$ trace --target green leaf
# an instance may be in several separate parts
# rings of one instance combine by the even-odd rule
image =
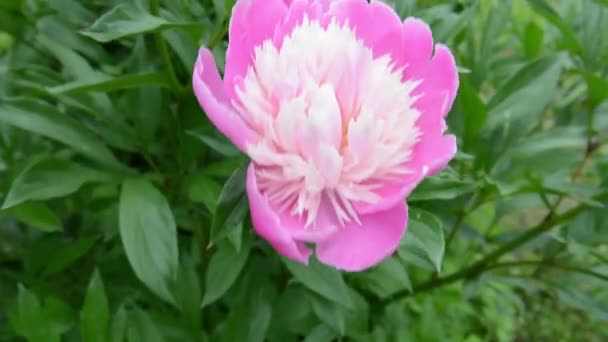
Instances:
[[[161,342],[165,341],[159,329],[158,324],[154,322],[148,313],[140,309],[136,309],[131,313],[129,322],[128,333],[128,337],[127,341],[132,342]]]
[[[471,182],[463,181],[449,177],[442,177],[438,175],[427,179],[420,184],[408,198],[408,201],[448,200],[451,200],[463,195],[468,194],[474,191],[478,188],[478,184]]]
[[[333,330],[324,324],[320,324],[313,328],[303,341],[305,342],[328,342],[335,341],[336,335]]]
[[[407,231],[400,244],[398,252],[400,257],[406,261],[423,268],[433,269],[437,272],[441,272],[441,266],[444,253],[445,245],[444,237],[441,220],[429,213],[424,211],[410,208],[409,219]]]
[[[123,168],[108,148],[94,134],[81,124],[70,117],[47,104],[40,101],[28,99],[17,99],[0,103],[0,121],[20,128],[31,132],[45,136],[63,143],[71,147],[75,150],[91,158],[91,159],[115,168]]]
[[[53,322],[45,313],[42,305],[36,295],[21,285],[19,285],[19,290],[16,304],[14,308],[10,313],[10,321],[13,328],[19,335],[24,337],[30,342],[60,342],[60,335],[53,328]]]
[[[64,270],[87,253],[94,245],[97,240],[95,237],[82,237],[65,245],[50,257],[46,262],[42,277],[48,277]]]
[[[206,306],[217,300],[228,291],[237,278],[246,263],[250,250],[250,243],[247,239],[238,253],[234,247],[226,243],[218,245],[218,249],[213,255],[210,260],[205,278],[205,291],[202,306]]]
[[[176,281],[178,268],[178,252],[176,223],[166,198],[151,184],[145,180],[131,179],[124,182],[120,198],[119,209],[119,226],[121,239],[128,259],[137,277],[157,295],[170,303],[176,303],[169,290],[170,286]]]
[[[592,73],[588,72],[584,72],[584,76],[587,84],[588,94],[588,98],[590,102],[590,106],[593,110],[601,103],[608,98],[608,80],[600,77]]]
[[[108,333],[110,314],[107,300],[104,285],[97,269],[93,274],[86,294],[83,307],[81,313],[81,320],[80,329],[83,342],[106,342],[108,339]]]
[[[397,258],[388,258],[370,270],[369,270],[355,276],[362,286],[368,289],[381,298],[386,297],[400,290],[405,289],[412,291],[412,285],[406,269]]]
[[[191,201],[204,204],[211,213],[214,213],[216,209],[216,202],[221,192],[221,186],[210,177],[208,177],[204,172],[200,172],[193,175],[189,182],[188,189],[188,196]]]
[[[535,11],[560,30],[563,39],[567,47],[571,52],[575,54],[579,54],[582,50],[581,45],[576,35],[571,28],[549,4],[544,0],[528,0],[531,6]]]
[[[456,105],[461,113],[461,117],[464,121],[464,136],[465,144],[469,149],[474,146],[477,138],[486,119],[488,112],[485,104],[481,100],[477,92],[466,79],[461,81],[459,88],[458,95],[456,99]]]
[[[240,342],[242,341],[261,342],[265,341],[266,333],[270,324],[272,316],[272,308],[270,304],[270,299],[266,290],[268,287],[261,284],[254,284],[255,287],[247,291],[247,296],[241,296],[241,300],[236,303],[227,321],[221,341],[230,342]]]
[[[346,332],[346,317],[344,307],[340,304],[330,301],[318,296],[313,295],[311,299],[313,310],[321,322],[323,322],[330,326],[339,336],[344,336]]]
[[[45,204],[38,202],[25,202],[8,209],[0,211],[0,217],[5,216],[11,216],[23,223],[44,232],[62,231],[62,225],[59,217],[49,208]]]
[[[195,341],[199,341],[203,339],[202,313],[201,306],[202,296],[198,270],[194,261],[190,256],[186,255],[182,257],[180,266],[178,282],[174,288],[174,296],[183,315],[183,323],[190,333],[191,340]]]
[[[211,230],[210,245],[217,243],[228,235],[233,229],[237,228],[239,224],[243,219],[247,213],[248,207],[247,197],[245,193],[246,175],[247,167],[239,167],[226,182],[223,187],[217,202],[216,208],[211,225]]]
[[[215,151],[226,157],[233,157],[239,155],[240,151],[235,148],[227,139],[217,138],[210,135],[195,131],[189,129],[186,133],[196,138],[202,142]]]
[[[542,58],[528,64],[522,68],[498,90],[488,105],[489,111],[489,117],[487,123],[488,129],[494,129],[511,121],[524,120],[527,126],[535,123],[532,119],[537,117],[542,111],[553,99],[557,87],[563,64],[563,61],[559,54]],[[518,127],[512,127],[513,130]]]
[[[352,302],[349,294],[349,290],[340,272],[337,270],[321,264],[314,258],[310,258],[309,265],[304,265],[284,258],[280,258],[284,263],[296,280],[312,291],[329,300],[348,307],[352,307]]]
[[[122,4],[118,5],[103,15],[93,23],[91,27],[81,33],[100,42],[107,42],[128,36],[157,31],[172,28],[184,28],[195,29],[201,26],[200,24],[190,23],[172,23],[163,18],[151,15],[143,8],[130,4]]]
[[[592,294],[585,290],[574,286],[569,286],[566,284],[554,284],[556,291],[561,302],[576,309],[580,310],[589,314],[595,318],[604,321],[608,321],[608,303],[605,301],[599,300],[592,295]]]
[[[544,37],[543,30],[537,25],[531,21],[526,26],[525,31],[522,36],[522,41],[524,52],[527,58],[531,59],[538,56],[543,46],[543,41]]]
[[[6,209],[30,200],[44,200],[52,198],[61,197],[72,193],[78,190],[85,183],[97,181],[104,181],[110,179],[108,175],[96,170],[90,169],[67,160],[47,156],[39,158],[34,158],[22,171],[15,179],[3,204],[3,208]]]
[[[109,334],[110,338],[109,341],[114,342],[124,342],[127,328],[128,318],[127,312],[124,306],[122,304],[113,316],[112,321],[110,325],[110,329]]]
[[[149,72],[151,73],[130,74],[113,77],[109,76],[103,76],[93,79],[78,80],[57,86],[46,88],[50,93],[55,95],[76,93],[89,92],[107,92],[127,89],[149,87],[156,87],[169,88],[171,85],[165,74],[157,72]]]

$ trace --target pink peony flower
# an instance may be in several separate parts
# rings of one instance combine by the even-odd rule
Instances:
[[[455,136],[445,135],[445,118],[452,105],[458,86],[458,76],[453,56],[444,45],[434,45],[429,27],[418,19],[409,18],[403,23],[390,7],[378,1],[351,0],[241,0],[234,6],[230,27],[224,81],[220,77],[211,53],[202,47],[195,66],[193,85],[197,98],[213,124],[251,159],[247,177],[247,189],[254,229],[281,254],[293,260],[306,264],[312,252],[306,244],[314,244],[318,260],[339,269],[357,271],[371,267],[395,252],[406,229],[407,207],[404,199],[423,178],[441,170],[456,153]]]

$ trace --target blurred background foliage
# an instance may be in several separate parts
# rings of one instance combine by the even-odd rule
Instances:
[[[199,45],[211,46],[222,68],[227,41],[227,25],[234,0],[4,0],[0,2],[0,254],[0,341],[348,341],[608,341],[608,224],[605,204],[608,200],[608,20],[608,0],[389,0],[402,17],[419,16],[431,24],[436,41],[450,45],[459,65],[461,87],[449,119],[449,130],[458,136],[460,152],[447,170],[423,183],[408,199],[411,209],[409,229],[396,256],[364,273],[342,273],[314,262],[308,268],[282,259],[252,232],[243,184],[244,158],[208,122],[194,98],[189,81]]]

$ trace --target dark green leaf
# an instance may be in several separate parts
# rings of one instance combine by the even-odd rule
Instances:
[[[148,73],[123,75],[117,77],[105,76],[101,76],[95,79],[80,80],[48,88],[49,93],[56,95],[84,92],[107,92],[134,88],[155,87],[170,87],[169,81],[163,73],[153,72]]]
[[[429,213],[424,211],[414,209],[410,209],[408,227],[405,235],[401,242],[398,252],[400,257],[406,261],[412,263],[417,266],[429,269],[433,269],[437,272],[440,272],[444,253],[445,245],[443,230],[441,220]]]
[[[110,151],[92,132],[70,117],[59,111],[55,108],[43,102],[35,100],[18,99],[3,103],[0,103],[0,121],[37,134],[43,135],[63,143],[69,146],[92,159],[116,168],[123,168]]]
[[[42,274],[43,277],[48,277],[64,270],[77,260],[85,255],[85,253],[91,249],[97,240],[96,238],[90,237],[83,237],[66,245],[51,256],[49,260],[46,260],[46,265]]]
[[[137,277],[155,293],[165,300],[171,303],[175,302],[169,290],[170,286],[177,280],[178,260],[177,234],[175,221],[167,200],[153,185],[144,180],[128,180],[123,184],[119,207],[119,221],[120,235],[129,261]]]
[[[225,244],[218,244],[218,249],[213,255],[209,263],[205,279],[205,292],[202,305],[207,306],[220,298],[234,283],[245,264],[249,255],[250,247],[250,242],[246,240],[246,242],[239,252],[236,252],[232,245]]]
[[[14,206],[29,200],[43,200],[67,195],[76,191],[84,184],[89,182],[110,180],[110,176],[99,171],[88,168],[69,161],[52,157],[44,157],[40,158],[34,158],[22,171],[15,179],[5,200],[3,206],[4,209]]]
[[[300,264],[284,258],[281,259],[297,281],[301,283],[309,289],[314,292],[329,300],[348,307],[352,307],[352,302],[350,297],[348,288],[340,272],[333,268],[331,268],[320,263],[315,258],[311,258],[308,265]]]
[[[107,42],[128,36],[170,28],[182,27],[187,28],[195,28],[199,25],[192,23],[172,23],[163,18],[151,15],[143,8],[130,4],[123,3],[118,5],[95,21],[91,27],[81,33],[100,42]]]
[[[245,216],[248,208],[247,199],[245,193],[246,173],[247,167],[241,167],[234,172],[224,185],[217,202],[216,208],[211,225],[211,236],[210,241],[213,245],[229,234],[231,230],[235,229]]]

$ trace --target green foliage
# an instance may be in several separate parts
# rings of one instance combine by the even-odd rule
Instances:
[[[311,341],[602,341],[607,339],[608,303],[608,144],[608,1],[602,0],[387,0],[403,18],[416,15],[431,24],[435,39],[450,46],[459,65],[460,89],[447,125],[458,138],[459,153],[446,170],[422,183],[409,198],[409,226],[397,253],[371,270],[347,274],[321,264],[313,257],[308,267],[284,259],[252,231],[245,191],[246,158],[215,130],[200,108],[190,87],[192,68],[200,45],[211,47],[222,69],[229,19],[234,0],[131,0],[127,1],[63,0],[5,0],[0,2],[0,217],[0,341]]]

